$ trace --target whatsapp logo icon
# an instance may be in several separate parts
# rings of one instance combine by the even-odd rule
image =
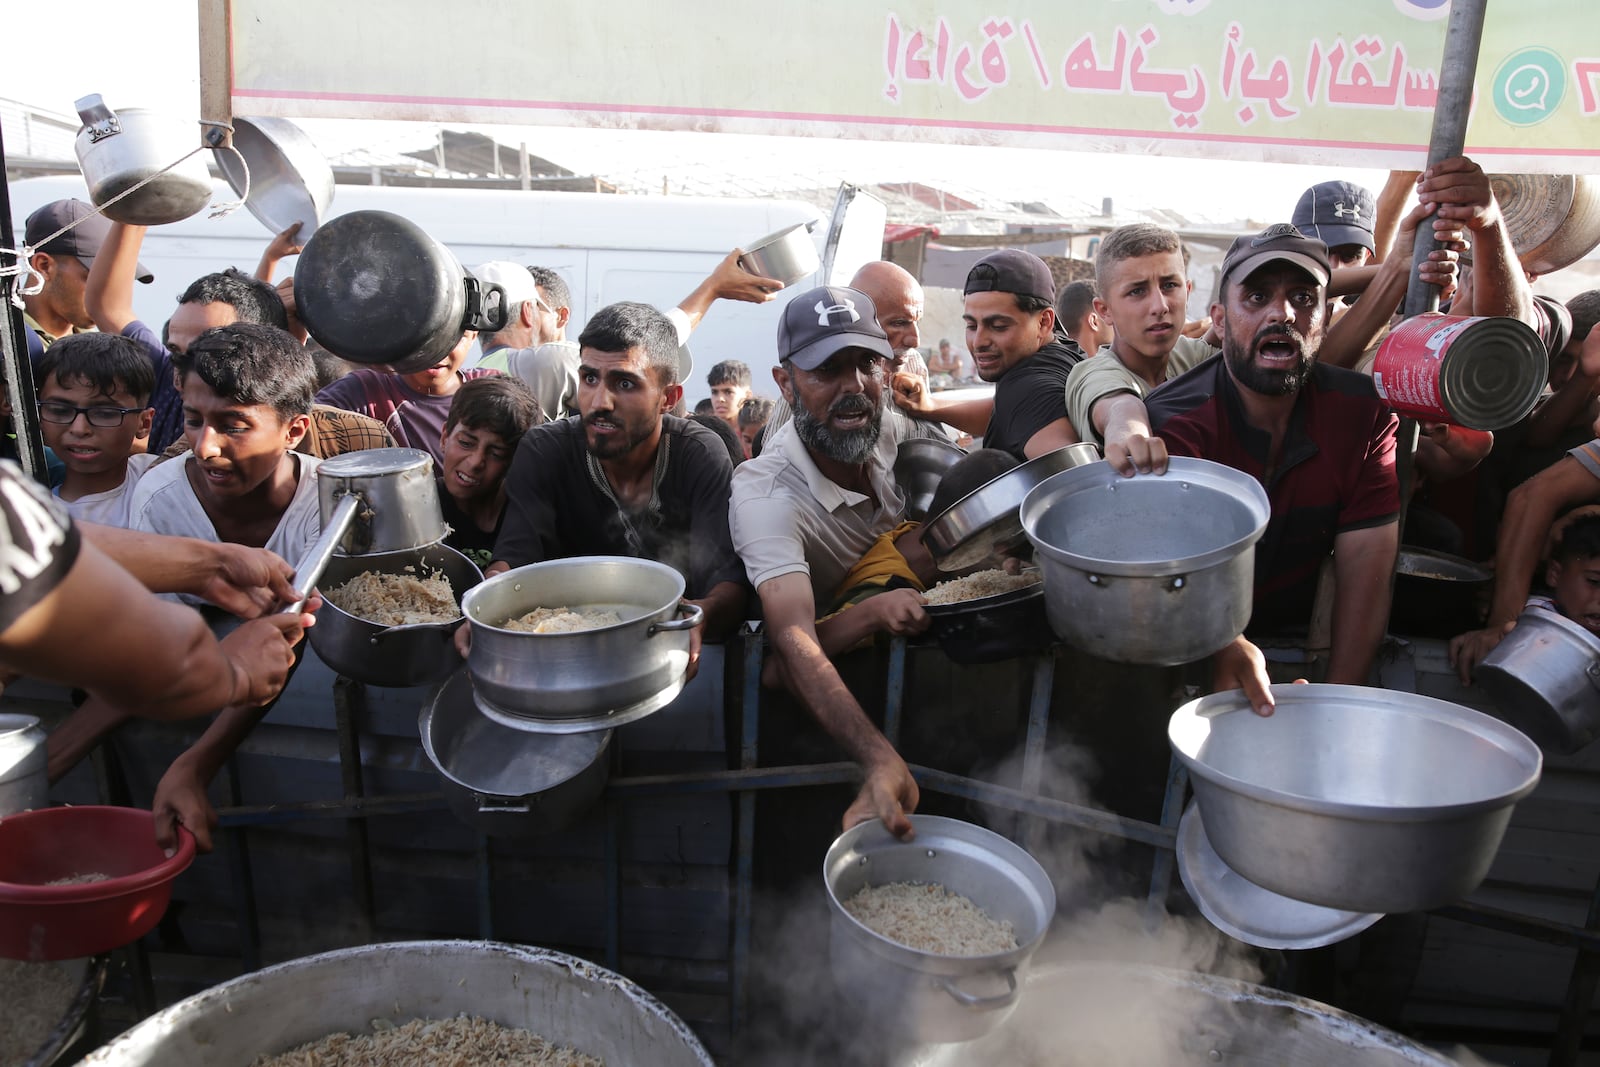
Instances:
[[[1514,53],[1503,61],[1494,76],[1492,88],[1493,106],[1504,121],[1515,126],[1532,126],[1547,119],[1558,109],[1567,88],[1565,66],[1560,57],[1546,48],[1530,47]]]

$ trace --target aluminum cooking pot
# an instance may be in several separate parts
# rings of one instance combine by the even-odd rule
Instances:
[[[953,573],[986,564],[993,566],[1028,544],[1019,515],[1022,503],[1031,490],[1057,473],[1097,462],[1100,454],[1092,443],[1077,443],[1035,458],[1005,471],[934,513],[922,529],[923,542],[941,570]],[[949,477],[983,461],[978,458],[994,450],[982,450],[967,457],[948,472]],[[932,506],[937,508],[946,494],[938,491]]]
[[[343,949],[275,965],[220,984],[159,1011],[81,1061],[93,1067],[214,1067],[221,1064],[247,1064],[338,1032],[370,1033],[374,1019],[395,1025],[416,1018],[445,1019],[465,1014],[528,1030],[620,1067],[714,1067],[714,1061],[684,1022],[634,982],[587,961],[550,950],[483,941],[414,941]]]
[[[1228,866],[1255,884],[1293,899],[1347,911],[1396,913],[1437,907],[1457,901],[1479,885],[1491,865],[1514,806],[1539,780],[1542,762],[1538,748],[1523,734],[1490,716],[1437,699],[1354,685],[1273,685],[1276,710],[1271,717],[1256,716],[1240,690],[1219,693],[1182,705],[1169,720],[1169,744],[1187,768],[1210,843]]]
[[[894,467],[894,476],[906,499],[905,518],[910,521],[922,521],[927,515],[938,486],[944,474],[967,454],[965,450],[950,442],[931,438],[913,438],[901,442],[898,447]]]
[[[566,734],[542,734],[508,728],[481,714],[474,699],[470,674],[460,669],[431,694],[419,715],[419,734],[426,754],[438,771],[446,801],[457,818],[488,835],[522,838],[553,832],[569,826],[593,806],[607,783],[611,730]]]
[[[907,1037],[926,1042],[966,1042],[998,1026],[1015,1006],[1030,957],[1041,944],[1055,914],[1056,898],[1049,876],[1028,853],[1004,837],[970,823],[936,816],[912,815],[916,838],[908,843],[892,836],[877,819],[857,825],[838,837],[826,855],[823,871],[830,909],[830,967],[837,983],[855,1001],[867,1001],[869,1015],[878,1020],[896,1020]],[[1011,922],[1018,948],[1003,953],[964,957],[939,955],[901,945],[869,929],[846,911],[843,903],[864,887],[898,882],[935,883],[970,900],[995,920]]]
[[[1515,250],[1526,271],[1539,275],[1552,273],[1582,259],[1600,243],[1600,178],[1590,175],[1491,174],[1489,180]]]
[[[0,713],[0,817],[47,806],[48,800],[47,753],[47,735],[36,716],[14,713]]]
[[[344,214],[324,224],[306,244],[293,275],[297,313],[312,337],[336,356],[362,364],[385,364],[397,373],[411,373],[431,367],[446,357],[467,330],[499,331],[508,323],[505,293],[500,285],[481,283],[464,269],[453,253],[411,221],[389,212],[366,210]]]
[[[97,93],[79,99],[75,106],[84,124],[73,145],[92,201],[109,218],[132,225],[153,226],[176,222],[191,217],[209,204],[213,189],[204,154],[195,152],[202,142],[194,125],[136,107],[113,112]],[[115,197],[158,173],[148,184],[106,208],[106,204]]]
[[[1457,1067],[1457,1061],[1364,1020],[1326,1005],[1268,987],[1204,973],[1114,963],[1041,964],[1030,970],[1020,1008],[999,1029],[969,1045],[914,1050],[890,1067],[970,1067],[975,1064],[1033,1067],[1062,1064],[1190,1067]]]
[[[779,280],[786,287],[814,274],[819,266],[818,254],[811,233],[815,225],[814,221],[792,225],[762,238],[742,253],[738,261],[741,268],[754,275]]]
[[[1499,717],[1528,734],[1548,753],[1572,754],[1600,737],[1600,639],[1570,619],[1537,607],[1527,607],[1519,617],[1515,627],[1477,667],[1474,676],[1493,697]]]
[[[449,534],[440,509],[432,456],[416,448],[361,449],[322,461],[317,470],[319,502],[324,528],[328,527],[341,501],[348,497],[358,498],[361,504],[352,523],[336,544],[339,553],[349,555],[406,551],[435,544]]]
[[[1264,532],[1270,513],[1269,500],[1257,480],[1229,467],[1203,460],[1173,457],[1166,474],[1124,478],[1102,463],[1057,473],[1028,493],[1019,517],[1044,575],[1046,604],[1052,628],[1062,640],[1093,655],[1120,662],[1171,666],[1199,660],[1221,649],[1243,632],[1252,610],[1254,547]]]
[[[510,570],[486,580],[463,598],[463,610],[471,625],[471,649],[468,660],[478,707],[504,724],[539,732],[573,732],[617,726],[659,709],[680,692],[687,672],[691,634],[704,615],[699,607],[682,603],[685,581],[673,567],[643,558],[594,556],[551,560]],[[539,607],[614,610],[622,618],[619,624],[575,632],[537,633],[508,630],[502,625]]]
[[[468,590],[483,580],[481,570],[459,551],[441,544],[406,551],[356,556],[337,556],[328,561],[319,584],[324,592],[324,605],[317,615],[316,634],[306,634],[321,660],[341,675],[371,685],[387,687],[430,685],[441,681],[461,666],[462,661],[454,643],[454,634],[463,620],[390,626],[375,623],[345,611],[326,592],[368,571],[386,574],[442,575],[449,583],[458,603]]]
[[[236,194],[246,192],[246,171],[240,159],[248,166],[248,197],[244,205],[274,236],[298,222],[297,240],[303,244],[313,236],[331,206],[336,184],[330,164],[307,135],[295,124],[279,117],[234,117],[233,151],[215,150],[215,161]]]

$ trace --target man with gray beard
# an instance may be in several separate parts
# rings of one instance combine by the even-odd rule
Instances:
[[[778,331],[779,365],[772,374],[794,417],[767,440],[760,456],[738,467],[733,476],[730,522],[734,545],[762,602],[770,649],[768,682],[782,681],[828,734],[863,770],[866,782],[844,817],[846,827],[877,816],[896,835],[907,836],[919,793],[904,761],[868,718],[829,658],[880,632],[913,635],[929,623],[916,583],[889,578],[864,599],[847,600],[847,590],[867,567],[924,580],[935,573],[915,526],[904,522],[905,500],[892,475],[896,442],[883,430],[887,367],[895,355],[867,294],[845,287],[820,287],[795,297],[786,307]]]

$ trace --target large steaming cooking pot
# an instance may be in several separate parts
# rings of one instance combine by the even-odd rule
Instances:
[[[965,1067],[976,1063],[1010,1067],[1099,1067],[1134,1064],[1167,1067],[1332,1067],[1454,1067],[1455,1061],[1362,1019],[1313,1001],[1263,986],[1212,975],[1154,967],[1093,962],[1036,966],[1028,977],[1020,1007],[999,1029],[971,1044],[915,1050],[892,1067]]]
[[[997,833],[954,819],[914,814],[915,840],[906,842],[892,836],[877,819],[857,825],[840,836],[827,852],[823,870],[830,908],[830,966],[838,986],[886,1027],[922,1042],[965,1042],[1000,1025],[1015,1006],[1030,958],[1042,942],[1055,913],[1056,897],[1049,876],[1027,852]],[[935,883],[974,902],[994,920],[1011,922],[1018,948],[1003,953],[964,957],[938,955],[899,944],[869,929],[846,911],[842,903],[864,887],[898,882]]]
[[[465,1014],[528,1030],[602,1059],[610,1067],[713,1067],[713,1060],[687,1026],[665,1006],[628,979],[583,960],[550,950],[479,941],[416,941],[344,949],[286,962],[222,983],[156,1013],[81,1061],[94,1067],[216,1067],[223,1064],[247,1064],[337,1032],[370,1032],[374,1020],[402,1023],[418,1017],[439,1019]]]
[[[1199,660],[1226,646],[1242,632],[1252,613],[1254,546],[1264,532],[1271,511],[1266,493],[1254,478],[1224,465],[1199,459],[1173,458],[1166,474],[1123,478],[1103,462],[1054,474],[1027,494],[1019,517],[1044,575],[1046,606],[1052,628],[1061,639],[1093,655],[1120,662],[1171,666]]]
[[[114,113],[97,93],[78,100],[75,107],[84,124],[73,145],[92,201],[109,218],[132,225],[153,226],[181,221],[201,211],[211,199],[212,185],[204,154],[195,151],[201,147],[199,131],[194,126],[144,109],[128,108]],[[107,207],[109,201],[148,178],[149,183]]]
[[[463,597],[463,610],[472,628],[468,663],[479,707],[502,724],[538,732],[578,732],[620,725],[659,709],[675,697],[685,683],[692,630],[704,617],[700,607],[683,603],[684,579],[673,567],[641,558],[596,556],[552,560],[516,568],[486,580]],[[620,624],[567,633],[532,633],[506,629],[503,624],[540,607],[613,610],[622,618]]]
[[[321,660],[341,675],[374,686],[403,687],[433,684],[444,679],[462,664],[453,637],[463,620],[383,626],[345,611],[326,595],[315,626],[306,634]],[[482,573],[472,561],[453,548],[440,544],[406,551],[330,558],[319,584],[325,592],[369,571],[384,574],[442,575],[449,583],[458,603],[466,591],[482,581]]]
[[[388,212],[367,210],[347,213],[323,224],[304,246],[293,277],[297,313],[313,338],[338,357],[364,364],[385,364],[397,373],[412,373],[435,365],[448,355],[467,330],[494,332],[505,328],[508,310],[502,286],[481,282],[466,271],[452,252],[410,220]]]
[[[1516,802],[1533,790],[1540,776],[1542,756],[1531,740],[1507,724],[1471,709],[1419,695],[1357,686],[1303,684],[1272,686],[1277,708],[1271,717],[1256,716],[1240,690],[1219,693],[1182,705],[1169,720],[1170,747],[1188,770],[1210,843],[1229,867],[1256,884],[1293,899],[1347,911],[1394,913],[1428,909],[1456,902],[1477,887],[1488,872]]]

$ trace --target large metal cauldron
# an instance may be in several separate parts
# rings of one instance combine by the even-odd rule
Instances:
[[[1211,845],[1228,865],[1251,882],[1293,899],[1347,911],[1397,913],[1453,904],[1478,886],[1488,872],[1515,804],[1537,785],[1543,760],[1529,738],[1492,717],[1438,699],[1374,688],[1304,684],[1272,686],[1276,709],[1271,717],[1256,716],[1240,690],[1215,694],[1181,706],[1169,721],[1169,739],[1175,755],[1187,767]]]
[[[1051,626],[1064,641],[1095,656],[1126,663],[1176,665],[1199,660],[1219,650],[1241,634],[1251,615],[1255,545],[1265,530],[1271,508],[1265,492],[1254,478],[1219,463],[1174,457],[1165,476],[1143,475],[1125,479],[1102,462],[1056,474],[1029,492],[1020,510],[1021,525],[1034,546],[1044,576],[1046,604]]]
[[[665,1006],[629,980],[581,959],[548,950],[488,942],[418,941],[346,949],[290,961],[223,983],[156,1013],[82,1061],[96,1067],[213,1067],[251,1064],[258,1056],[278,1053],[336,1032],[369,1032],[375,1018],[400,1023],[416,1018],[448,1018],[464,1013],[521,1028],[603,1059],[608,1067],[713,1067],[713,1060],[687,1026]]]
[[[986,1064],[1010,1067],[1188,1067],[1334,1067],[1455,1067],[1451,1059],[1364,1020],[1319,1003],[1259,985],[1209,975],[1153,967],[1097,963],[1038,966],[1029,975],[1020,1007],[999,1029],[973,1043],[919,1050],[896,1062],[895,1067],[963,1067]]]

